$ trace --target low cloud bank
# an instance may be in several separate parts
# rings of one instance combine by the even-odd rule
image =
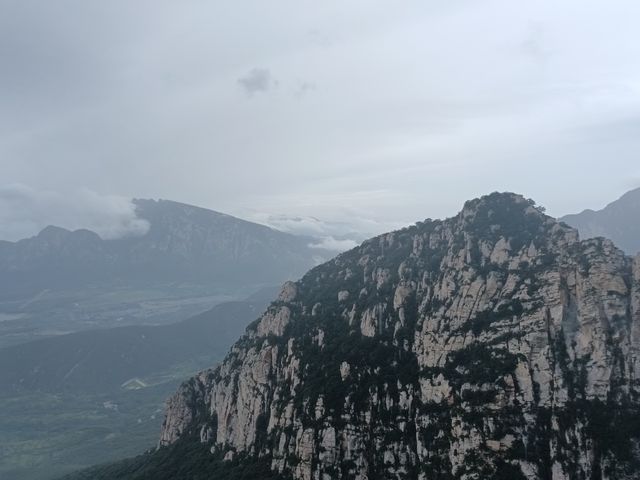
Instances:
[[[137,217],[134,205],[129,198],[113,195],[102,195],[86,188],[65,192],[37,190],[22,183],[0,185],[0,239],[14,241],[35,235],[49,224],[72,230],[84,228],[94,231],[103,239],[114,239],[132,236],[142,236],[149,230],[149,221]]]
[[[352,249],[360,244],[354,240],[348,239],[341,240],[330,237],[325,237],[316,242],[309,244],[310,248],[326,250],[331,251],[340,252]]]
[[[347,221],[338,220],[332,221],[324,221],[312,216],[296,215],[277,215],[255,212],[250,216],[253,221],[267,225],[278,230],[297,235],[310,237],[310,248],[335,252],[342,252],[358,246],[361,242],[372,235],[365,221],[358,218],[352,217]]]

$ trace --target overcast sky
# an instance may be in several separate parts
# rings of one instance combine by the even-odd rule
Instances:
[[[466,199],[496,190],[516,191],[533,198],[554,216],[602,206],[640,183],[640,1],[539,0],[534,2],[492,1],[257,0],[253,1],[157,0],[0,0],[0,238],[18,238],[48,223],[93,227],[106,237],[140,229],[123,197],[169,198],[287,227],[286,217],[307,216],[372,233],[425,218],[453,215]]]

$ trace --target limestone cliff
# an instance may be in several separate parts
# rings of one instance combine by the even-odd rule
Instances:
[[[544,215],[532,202],[513,194],[493,194],[467,203],[457,216],[443,221],[430,220],[373,239],[312,270],[297,283],[287,283],[276,301],[248,329],[220,366],[187,381],[170,401],[159,445],[169,445],[181,438],[196,438],[227,459],[246,454],[269,461],[272,469],[294,479],[306,480],[395,478],[402,479],[594,479],[637,478],[640,474],[639,411],[640,375],[640,258],[628,258],[607,239],[579,240],[577,232]]]

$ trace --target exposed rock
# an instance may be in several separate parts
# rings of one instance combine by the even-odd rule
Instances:
[[[279,336],[282,336],[290,320],[291,314],[291,310],[285,306],[281,306],[279,307],[270,307],[262,317],[256,329],[256,336],[263,337],[271,334]]]
[[[295,300],[297,293],[297,285],[293,282],[289,281],[285,282],[277,299],[284,302],[291,302]]]
[[[230,352],[223,364],[185,384],[170,402],[160,443],[165,446],[193,432],[220,451],[235,451],[270,459],[272,469],[296,480],[393,478],[398,479],[636,479],[640,455],[640,259],[630,259],[604,239],[579,242],[576,232],[546,216],[524,198],[510,194],[495,194],[468,202],[459,216],[443,221],[428,221],[372,240],[311,271],[296,284],[296,294],[273,304]],[[342,292],[361,292],[345,297]]]
[[[346,361],[341,363],[340,368],[340,375],[342,380],[344,381],[349,377],[350,371],[351,369],[349,363],[346,362]]]

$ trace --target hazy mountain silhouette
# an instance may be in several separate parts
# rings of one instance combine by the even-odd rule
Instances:
[[[609,204],[601,210],[597,211],[589,209],[585,210],[580,213],[564,216],[560,220],[579,230],[581,238],[605,237],[612,240],[628,254],[634,255],[640,251],[640,187],[626,193],[619,199]]]
[[[144,236],[105,240],[89,230],[70,231],[56,226],[45,227],[37,236],[15,242],[0,241],[0,299],[34,294],[44,289],[75,288],[90,285],[146,285],[161,282],[188,282],[225,285],[226,286],[280,282],[300,275],[317,262],[317,257],[323,252],[309,248],[310,239],[289,234],[218,212],[167,200],[134,200],[139,217],[148,221],[151,227]]]

